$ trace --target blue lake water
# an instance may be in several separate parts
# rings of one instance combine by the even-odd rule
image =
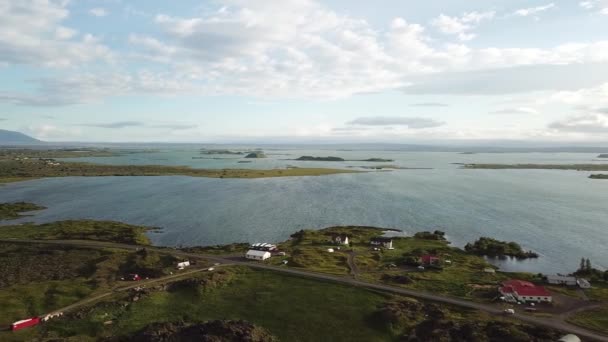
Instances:
[[[486,236],[517,242],[541,255],[539,259],[522,262],[501,262],[501,267],[506,270],[540,272],[570,272],[576,269],[582,256],[590,258],[597,267],[608,268],[608,181],[587,179],[587,172],[547,170],[476,170],[460,169],[454,162],[502,162],[589,163],[595,155],[578,153],[473,154],[406,152],[294,151],[277,151],[267,159],[254,161],[250,164],[236,164],[237,160],[207,160],[191,159],[198,154],[193,151],[167,151],[108,158],[89,158],[88,161],[116,164],[132,164],[139,160],[143,164],[189,165],[196,167],[253,167],[260,168],[283,167],[287,165],[337,167],[374,165],[360,162],[334,163],[296,162],[287,160],[306,154],[318,156],[335,155],[351,159],[378,157],[397,159],[392,164],[408,167],[431,167],[431,170],[405,170],[324,176],[257,179],[217,179],[182,177],[78,177],[46,179],[10,184],[0,188],[0,201],[29,201],[49,207],[33,216],[11,222],[45,222],[67,219],[91,219],[112,220],[163,228],[162,233],[150,233],[153,243],[161,245],[207,245],[237,242],[276,242],[284,240],[293,232],[303,228],[321,228],[334,225],[367,225],[401,229],[408,233],[424,230],[443,229],[455,246],[460,246],[481,236]]]

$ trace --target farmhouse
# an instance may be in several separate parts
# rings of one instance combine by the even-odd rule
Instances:
[[[267,251],[254,250],[250,250],[246,253],[245,258],[252,260],[260,260],[262,261],[267,259],[271,257],[271,253]]]
[[[547,291],[544,287],[535,285],[529,282],[520,280],[509,280],[502,283],[502,285],[499,289],[499,292],[504,296],[506,301],[511,302],[552,302],[552,297],[549,291]]]
[[[558,275],[560,274],[556,275],[549,275],[546,277],[549,284],[575,286],[577,285],[577,280],[575,277],[569,276]]]
[[[349,236],[345,234],[332,234],[331,237],[331,242],[335,243],[336,244],[348,245],[349,243]]]
[[[422,265],[434,265],[439,264],[440,260],[440,258],[436,256],[430,255],[424,255],[420,257],[420,261]]]
[[[393,244],[392,246],[393,241],[392,238],[384,237],[375,237],[370,240],[370,244],[373,246],[380,246],[389,249],[393,249]]]

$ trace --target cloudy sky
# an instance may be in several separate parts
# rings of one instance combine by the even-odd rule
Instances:
[[[415,1],[393,0],[358,1],[346,0],[220,0],[210,1],[176,0],[0,0],[0,128],[20,131],[48,141],[155,141],[200,142],[260,141],[427,142],[446,140],[515,140],[598,143],[608,141],[608,0],[560,0],[552,1],[518,0],[437,0]]]

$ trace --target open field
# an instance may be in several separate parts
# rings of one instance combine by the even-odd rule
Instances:
[[[210,273],[203,273],[189,280],[182,280],[166,286],[145,290],[139,293],[135,302],[133,293],[116,297],[111,301],[105,301],[50,322],[41,327],[13,334],[13,338],[19,334],[49,338],[70,338],[84,341],[107,336],[130,336],[153,322],[202,322],[215,319],[246,320],[266,329],[283,341],[317,341],[325,339],[336,341],[393,341],[416,337],[422,340],[440,340],[449,336],[461,336],[462,340],[491,341],[502,333],[514,337],[513,341],[525,341],[535,338],[539,341],[553,341],[559,333],[549,330],[505,321],[501,318],[473,311],[429,304],[412,299],[358,288],[283,275],[269,271],[254,271],[246,267],[229,267]]]
[[[357,173],[362,171],[339,169],[317,168],[296,168],[261,170],[253,169],[195,169],[187,167],[151,165],[104,165],[70,162],[46,162],[38,160],[0,160],[0,178],[3,183],[16,182],[31,179],[36,179],[50,177],[59,177],[78,176],[82,177],[101,176],[168,176],[172,175],[215,178],[258,178],[281,177],[310,176],[319,176],[344,173]]]
[[[131,225],[118,222],[106,221],[80,220],[72,221],[61,221],[43,224],[27,224],[0,226],[0,239],[31,239],[54,240],[68,239],[77,240],[93,240],[117,242],[131,244],[149,245],[150,241],[144,233],[152,228]]]
[[[569,322],[576,325],[593,330],[597,331],[604,334],[608,334],[608,306],[604,306],[604,307],[592,310],[581,312],[574,315],[566,320]]]

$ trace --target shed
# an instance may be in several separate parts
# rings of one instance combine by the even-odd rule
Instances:
[[[575,286],[577,285],[577,281],[575,277],[569,276],[565,276],[558,274],[556,275],[549,275],[546,277],[549,284]]]
[[[590,282],[586,279],[582,278],[578,278],[576,281],[579,287],[585,289],[591,288],[591,286]]]
[[[271,253],[267,251],[254,250],[250,250],[246,253],[245,257],[248,259],[255,260],[260,260],[262,261],[267,259],[271,257]]]

